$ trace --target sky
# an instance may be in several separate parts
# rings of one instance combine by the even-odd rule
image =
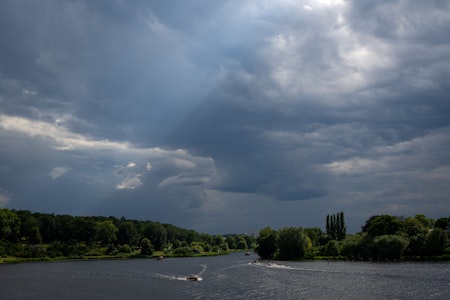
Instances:
[[[268,226],[274,229],[293,226],[324,228],[326,215],[344,211],[348,232],[356,233],[370,216],[384,214],[403,216],[422,214],[434,219],[450,215],[450,2],[445,0],[391,0],[387,1],[333,0],[160,1],[88,0],[0,1],[0,207],[58,214],[111,216],[168,223],[206,233],[252,233]]]

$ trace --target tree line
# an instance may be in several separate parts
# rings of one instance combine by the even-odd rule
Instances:
[[[448,232],[450,224],[450,218],[441,218],[434,220],[421,214],[410,217],[399,217],[387,215],[377,215],[369,218],[357,234],[347,235],[343,211],[336,214],[327,215],[325,222],[326,231],[322,232],[319,228],[312,228],[290,227],[274,230],[269,227],[263,228],[259,233],[255,250],[262,259],[270,259],[292,260],[306,258],[331,257],[354,260],[388,260],[411,259],[445,259],[450,260],[450,250],[448,242]]]
[[[114,217],[57,215],[42,213],[33,213],[27,210],[18,210],[0,209],[0,257],[39,258],[79,257],[114,256],[150,256],[154,254],[170,256],[187,256],[222,253],[235,249],[243,250],[252,248],[255,241],[253,237],[245,234],[224,236],[220,235],[211,235],[177,227],[171,224],[148,221],[130,220],[123,217],[119,219]]]

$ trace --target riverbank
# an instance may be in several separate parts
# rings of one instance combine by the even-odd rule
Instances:
[[[46,261],[50,262],[55,261],[61,261],[84,260],[109,260],[132,259],[158,259],[158,260],[170,258],[191,257],[201,257],[214,256],[227,255],[231,253],[231,251],[211,252],[205,252],[197,253],[193,255],[189,256],[185,256],[175,255],[173,253],[161,251],[157,251],[150,255],[142,255],[137,252],[130,253],[126,254],[122,253],[114,255],[86,255],[50,257],[49,256],[37,257],[16,257],[12,256],[0,257],[0,264],[12,264],[16,263],[37,262],[41,262]]]

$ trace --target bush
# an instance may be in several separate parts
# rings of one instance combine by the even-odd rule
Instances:
[[[382,260],[388,259],[389,260],[396,259],[400,259],[404,251],[408,245],[408,240],[400,236],[396,235],[381,235],[383,236],[378,236],[374,238],[374,248],[377,259]]]
[[[193,251],[190,247],[179,247],[173,251],[173,255],[175,256],[182,257],[188,257],[193,256],[194,252]]]
[[[302,228],[289,227],[283,228],[278,231],[278,239],[277,243],[279,249],[278,258],[283,260],[300,259],[304,257],[306,253],[307,241],[304,233]]]
[[[325,249],[325,254],[329,256],[339,256],[340,253],[338,243],[336,240],[331,240],[326,244]]]
[[[109,244],[107,248],[106,254],[107,253],[109,255],[117,255],[119,253],[119,249],[116,248],[113,244]]]
[[[132,251],[131,247],[127,244],[123,245],[122,245],[119,250],[120,252],[125,253],[131,253]]]
[[[349,259],[357,259],[361,257],[360,251],[361,245],[362,236],[360,235],[349,235],[342,241],[341,246],[341,254],[345,256]]]
[[[447,245],[448,240],[446,231],[441,228],[436,228],[434,229],[428,233],[427,238],[427,244],[429,249],[429,253],[432,255],[439,255],[443,253]]]
[[[154,248],[151,242],[148,238],[144,238],[141,242],[141,255],[146,255],[150,256],[153,255],[154,251]]]

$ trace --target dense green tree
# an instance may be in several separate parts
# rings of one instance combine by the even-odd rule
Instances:
[[[116,241],[117,237],[116,235],[118,231],[117,227],[115,226],[111,220],[104,220],[106,221],[98,222],[96,225],[96,240],[101,242],[104,245],[110,244]]]
[[[403,220],[403,224],[404,230],[409,236],[414,236],[420,234],[425,234],[427,231],[427,229],[422,222],[414,217],[408,217]]]
[[[30,233],[29,240],[30,244],[42,244],[42,237],[40,233],[40,230],[38,226],[35,226],[31,228]]]
[[[415,235],[409,237],[409,241],[408,246],[405,252],[406,255],[411,256],[421,256],[428,255],[428,248],[426,234],[423,233]]]
[[[246,238],[243,236],[238,236],[236,239],[236,249],[238,249],[242,250],[247,249],[249,248],[247,242]]]
[[[402,230],[403,228],[403,223],[397,218],[393,216],[387,215],[376,215],[378,216],[373,216],[367,220],[366,224],[362,227],[362,231],[367,233],[373,237],[383,235],[393,235]]]
[[[137,245],[139,241],[140,237],[138,230],[134,223],[130,221],[122,221],[118,224],[118,228],[117,239],[118,244],[125,245],[125,244],[130,245]]]
[[[346,235],[346,227],[345,223],[344,214],[343,212],[338,212],[340,213],[329,215],[327,215],[326,220],[326,231],[330,238],[339,241],[344,239]]]
[[[151,242],[148,238],[143,238],[141,242],[141,252],[140,250],[141,255],[149,255],[147,256],[153,255],[154,251],[154,248]]]
[[[213,238],[212,236],[208,234],[202,233],[200,236],[200,240],[207,244],[212,245],[213,245]]]
[[[326,244],[325,249],[325,254],[329,256],[339,256],[340,252],[338,242],[335,240],[331,240]]]
[[[423,214],[418,214],[413,217],[418,220],[422,223],[424,227],[430,229],[432,228],[434,224],[434,220],[432,218],[428,218]]]
[[[304,233],[302,228],[296,227],[286,227],[288,228],[283,228],[278,231],[278,241],[277,243],[279,251],[278,256],[281,259],[285,260],[296,259],[300,259],[304,257],[306,253],[306,248],[307,244]]]
[[[450,219],[448,218],[440,218],[436,220],[434,226],[436,228],[440,228],[446,230],[449,225]]]
[[[304,228],[304,232],[311,240],[313,246],[318,246],[320,238],[323,234],[321,229],[317,227],[313,227],[315,228]]]
[[[58,231],[59,225],[56,218],[53,214],[42,214],[39,216],[39,220],[41,224],[40,231],[42,238],[43,242],[45,243],[49,243],[58,240]]]
[[[41,223],[35,216],[35,214],[34,214],[29,211],[20,211],[19,215],[21,219],[21,237],[25,237],[28,241],[29,240],[32,234],[32,228],[36,228],[34,227],[40,228],[42,224]]]
[[[222,235],[215,235],[213,238],[213,244],[214,246],[218,246],[224,243],[224,239]]]
[[[360,234],[357,234],[353,235],[349,235],[342,241],[341,250],[341,254],[345,256],[350,259],[358,259],[362,257],[361,251],[363,236]]]
[[[408,240],[398,235],[382,235],[374,238],[374,253],[375,257],[379,260],[386,260],[400,259],[402,256],[408,244]]]
[[[448,242],[448,239],[447,234],[445,230],[441,228],[435,228],[428,233],[427,238],[427,243],[430,255],[438,255],[442,254],[446,247]]]
[[[0,209],[0,241],[13,240],[17,240],[18,237],[20,232],[20,225],[21,221],[19,217],[16,213],[11,211],[7,209]]]
[[[237,249],[236,241],[235,237],[231,235],[227,235],[225,239],[226,243],[227,243],[229,248],[232,249]]]
[[[156,251],[159,251],[163,249],[163,247],[167,242],[167,231],[163,225],[159,223],[149,222],[151,223],[148,223],[144,230],[144,231],[143,235],[150,240]],[[189,244],[193,241],[189,242],[187,240],[185,241]]]
[[[277,248],[277,232],[270,228],[271,227],[266,227],[259,232],[259,235],[257,239],[257,245],[255,250],[258,255],[263,259],[269,259],[273,258],[276,252]]]
[[[77,225],[74,220],[74,217],[69,215],[61,215],[57,216],[58,223],[60,226],[58,234],[58,240],[64,242],[74,239],[74,234],[77,230]]]
[[[252,248],[253,248],[256,239],[253,236],[249,235],[245,234],[247,235],[244,235],[244,239],[245,239],[247,245],[247,249]]]

